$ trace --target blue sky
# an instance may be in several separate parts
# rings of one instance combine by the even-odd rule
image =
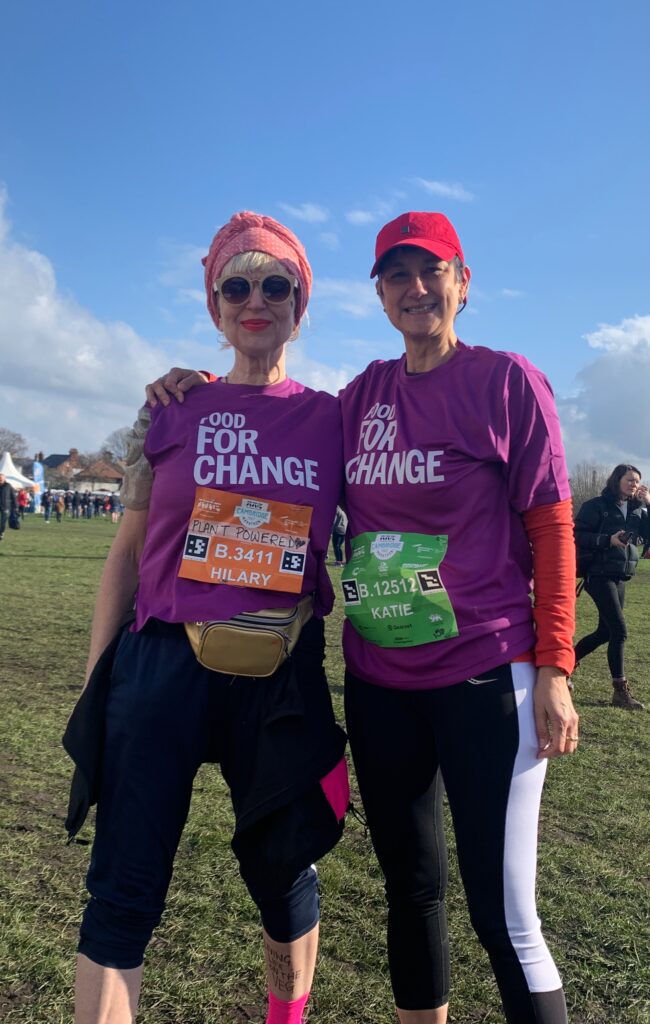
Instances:
[[[382,314],[368,278],[376,232],[384,221],[407,209],[443,209],[457,226],[473,276],[469,308],[458,321],[458,333],[466,342],[522,352],[548,373],[558,398],[570,461],[636,459],[650,475],[650,122],[649,7],[646,0],[504,3],[307,3],[134,2],[33,2],[3,5],[0,36],[0,425],[23,433],[34,451],[95,450],[112,430],[132,421],[145,381],[174,362],[226,370],[229,363],[204,309],[200,260],[216,228],[237,209],[250,208],[284,219],[306,244],[316,278],[309,323],[292,352],[289,372],[308,383],[336,391],[372,358],[398,356],[401,342]]]

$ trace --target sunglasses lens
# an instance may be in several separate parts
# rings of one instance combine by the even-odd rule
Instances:
[[[251,290],[250,285],[247,279],[242,277],[230,277],[223,281],[221,287],[221,293],[226,301],[232,304],[237,305],[244,303],[248,299]]]
[[[279,303],[285,301],[290,295],[292,286],[290,280],[280,275],[271,275],[263,279],[262,284],[262,292],[265,299],[270,302],[275,303]]]

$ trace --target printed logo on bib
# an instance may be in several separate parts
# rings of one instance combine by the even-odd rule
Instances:
[[[410,483],[414,484],[443,482],[445,478],[441,470],[441,461],[444,450],[399,449],[398,444],[398,427],[395,405],[375,403],[366,413],[360,427],[357,445],[357,454],[346,462],[345,471],[348,484],[376,486]]]
[[[245,526],[252,527],[257,527],[270,522],[271,514],[268,507],[268,503],[245,498],[235,510],[235,514]]]
[[[341,582],[346,616],[359,634],[369,641],[383,647],[419,646],[459,635],[456,620],[439,568],[446,554],[448,538],[444,535],[432,536],[408,533],[382,533],[363,533],[351,541],[352,555],[343,572]]]
[[[371,543],[370,548],[372,554],[379,560],[384,561],[390,558],[395,554],[401,551],[404,547],[399,534],[382,533],[376,535],[376,539]]]
[[[197,581],[295,593],[301,592],[307,554],[312,507],[259,499],[245,495],[198,487],[185,541],[179,576]]]

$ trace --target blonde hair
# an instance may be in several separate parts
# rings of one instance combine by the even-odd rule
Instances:
[[[288,272],[281,262],[267,253],[256,251],[250,251],[242,253],[236,254],[226,263],[221,272],[220,277],[224,277],[236,274],[251,274],[255,271],[272,267],[280,269],[286,274]]]

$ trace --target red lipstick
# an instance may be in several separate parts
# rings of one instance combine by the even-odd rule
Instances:
[[[249,319],[245,321],[240,321],[241,325],[246,329],[251,331],[258,332],[264,330],[270,325],[271,321],[259,319]]]

